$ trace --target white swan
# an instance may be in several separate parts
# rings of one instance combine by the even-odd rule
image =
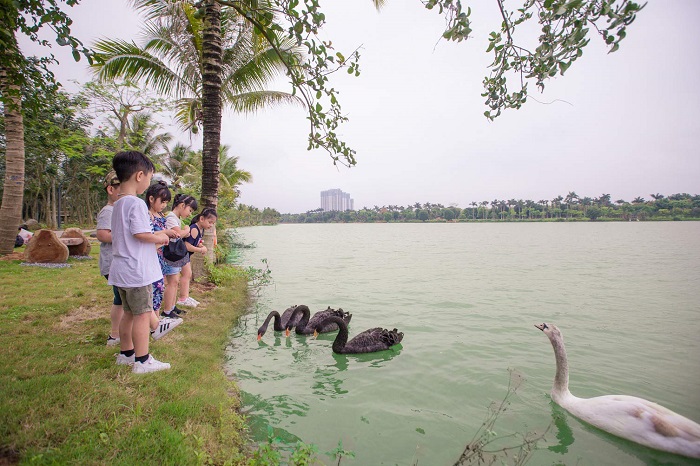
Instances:
[[[655,403],[636,397],[621,395],[609,395],[590,398],[578,398],[571,394],[568,387],[568,363],[562,334],[555,325],[545,323],[535,326],[547,335],[553,347],[556,359],[556,373],[551,393],[552,399],[559,405],[578,418],[596,427],[615,435],[652,448],[694,458],[700,458],[700,424]]]

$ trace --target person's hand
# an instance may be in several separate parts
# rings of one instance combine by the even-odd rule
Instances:
[[[206,254],[207,253],[207,249],[206,246],[201,246],[200,251],[202,254]]]
[[[168,235],[161,231],[160,231],[153,234],[157,237],[158,241],[156,244],[159,246],[163,246],[168,244],[170,240],[169,236]]]
[[[190,229],[188,228],[181,231],[180,236],[182,238],[186,238],[190,236]]]
[[[178,238],[179,236],[179,234],[175,231],[171,229],[167,229],[169,230],[163,230],[163,231],[169,238],[174,239]]]

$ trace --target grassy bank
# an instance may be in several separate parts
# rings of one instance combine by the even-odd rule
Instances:
[[[159,341],[151,341],[151,351],[158,359],[171,363],[172,370],[137,376],[127,367],[114,365],[117,349],[105,347],[112,293],[99,271],[93,246],[94,260],[69,260],[70,268],[52,269],[22,266],[19,260],[0,260],[0,346],[3,355],[0,366],[0,464],[28,463],[49,464],[166,464],[245,463],[245,425],[237,410],[236,386],[222,372],[223,354],[229,331],[247,305],[246,276],[242,273],[228,279],[227,285],[208,291],[196,286],[191,294],[203,304],[187,313],[183,324]]]

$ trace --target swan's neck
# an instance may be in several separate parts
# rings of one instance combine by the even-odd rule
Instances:
[[[558,398],[570,396],[570,393],[568,387],[569,377],[568,360],[563,340],[560,338],[550,338],[554,350],[556,362],[556,372],[554,382],[552,389],[552,396],[556,402]]]
[[[332,348],[335,353],[341,353],[345,347],[348,340],[348,329],[347,325],[343,319],[339,317],[332,317],[327,320],[329,320],[336,323],[339,328],[339,332],[336,337],[333,343]]]
[[[281,320],[280,315],[277,311],[272,311],[270,316],[274,317],[274,325],[273,327],[275,331],[284,331],[284,329],[281,324]],[[268,316],[268,322],[269,320],[269,316]]]
[[[276,311],[272,311],[266,318],[263,324],[260,328],[259,333],[264,333],[267,329],[270,321],[274,316],[275,320],[274,325],[274,329],[277,331],[284,330],[281,327],[279,319],[279,315]],[[278,326],[280,327],[278,330]]]
[[[303,313],[302,317],[296,326],[296,333],[302,333],[303,329],[305,329],[309,321],[310,317],[310,309],[306,305],[302,305],[297,307],[293,314],[290,318],[290,323],[298,313]]]

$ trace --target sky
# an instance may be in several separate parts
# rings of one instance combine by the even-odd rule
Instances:
[[[547,82],[544,93],[533,92],[523,108],[507,111],[493,122],[485,119],[482,80],[487,76],[491,55],[486,53],[487,35],[501,24],[496,2],[472,2],[473,32],[469,40],[457,44],[440,40],[445,20],[434,11],[426,10],[420,1],[392,0],[378,13],[370,1],[330,1],[320,2],[328,21],[322,35],[345,55],[360,46],[362,74],[356,79],[341,71],[330,77],[349,121],[341,126],[339,134],[356,152],[356,167],[335,166],[324,151],[307,151],[308,126],[303,108],[277,107],[246,116],[225,111],[221,139],[239,159],[238,166],[254,175],[252,183],[242,185],[240,202],[261,208],[272,207],[283,213],[298,213],[320,208],[320,191],[337,188],[351,194],[356,208],[390,205],[409,205],[428,202],[467,207],[470,202],[498,199],[550,200],[574,190],[580,197],[611,194],[611,198],[630,201],[638,195],[650,200],[650,194],[700,193],[700,88],[696,85],[700,71],[700,41],[695,33],[695,18],[700,17],[700,3],[695,0],[650,0],[630,28],[618,51],[610,55],[595,35],[579,60],[565,74]],[[125,0],[86,0],[69,10],[75,35],[87,44],[101,37],[137,40],[141,19]],[[54,69],[58,79],[70,88],[69,79],[84,82],[91,78],[84,61],[75,64],[66,48],[53,47],[61,65]],[[188,138],[163,116],[166,128],[181,141],[201,150],[201,138]],[[274,85],[279,90],[292,90],[282,79]]]

